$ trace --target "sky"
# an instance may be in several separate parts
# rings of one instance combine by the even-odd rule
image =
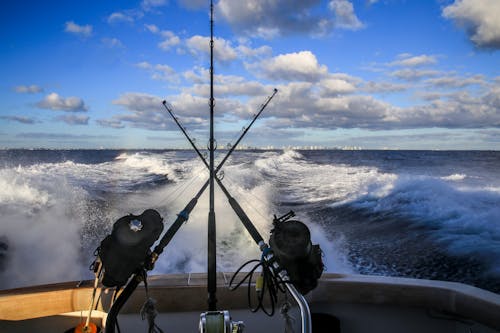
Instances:
[[[263,147],[360,147],[366,149],[459,149],[500,150],[500,0],[214,0],[215,126],[217,146],[224,147],[235,142],[242,130],[276,88],[278,92],[243,141],[244,146]],[[207,147],[209,124],[209,0],[37,1],[2,1],[0,16],[0,148],[189,148],[187,142],[162,104],[165,99],[185,129],[201,148]]]

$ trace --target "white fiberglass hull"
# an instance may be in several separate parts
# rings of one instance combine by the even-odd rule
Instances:
[[[331,274],[323,274],[318,287],[306,296],[311,312],[332,315],[340,320],[340,332],[500,332],[500,295],[459,283],[374,276]],[[21,332],[38,331],[63,332],[78,324],[88,309],[93,284],[89,281],[78,285],[74,282],[43,286],[0,291],[0,332]],[[198,330],[199,314],[207,310],[206,274],[169,274],[149,277],[149,294],[156,299],[159,314],[155,322],[166,332],[194,332]],[[274,317],[268,317],[261,312],[253,313],[248,310],[246,288],[241,288],[236,291],[229,291],[227,285],[232,274],[219,273],[217,297],[219,310],[229,310],[233,320],[245,321],[245,332],[283,332],[285,323],[278,309]],[[147,332],[147,324],[140,319],[139,311],[145,299],[145,290],[140,286],[123,308],[118,318],[121,332]],[[93,311],[94,323],[104,325],[112,293],[103,289],[97,311]],[[290,313],[294,320],[295,332],[300,332],[300,314],[294,307]],[[313,317],[313,333],[316,326]]]

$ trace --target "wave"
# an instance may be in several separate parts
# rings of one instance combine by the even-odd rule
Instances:
[[[434,241],[443,245],[453,255],[477,257],[488,263],[491,273],[500,274],[500,205],[500,193],[491,191],[487,188],[461,188],[438,177],[400,175],[382,190],[369,192],[354,199],[348,204],[352,207],[367,209],[377,216],[383,215],[387,218],[404,220],[432,231],[431,237]]]
[[[298,218],[310,227],[313,243],[319,243],[325,254],[324,260],[329,271],[350,272],[360,269],[351,261],[349,239],[345,234],[335,231],[336,215],[320,216],[318,210],[346,208],[366,212],[370,215],[404,220],[431,230],[433,240],[451,253],[481,257],[490,263],[491,271],[498,270],[500,254],[500,192],[496,183],[475,183],[475,173],[447,170],[435,175],[411,173],[401,169],[387,170],[375,164],[350,164],[345,158],[341,164],[326,158],[318,162],[306,152],[287,150],[282,152],[243,153],[228,160],[223,181],[230,192],[239,202],[266,241],[272,226],[272,216],[287,213],[291,208],[298,213]],[[0,227],[0,268],[1,288],[92,277],[87,270],[93,251],[118,218],[129,213],[138,214],[148,208],[157,209],[164,218],[166,230],[208,177],[206,167],[190,152],[152,152],[142,151],[113,154],[111,158],[86,163],[85,159],[38,163],[0,168],[0,212],[2,216]],[[205,192],[186,223],[181,228],[158,261],[153,273],[206,272],[206,227],[209,191]],[[230,207],[222,192],[216,187],[216,211],[218,247],[218,270],[233,271],[245,260],[259,258],[259,250]]]
[[[467,178],[467,175],[463,174],[452,174],[448,176],[441,177],[441,179],[445,180],[458,181],[465,180],[463,179]]]

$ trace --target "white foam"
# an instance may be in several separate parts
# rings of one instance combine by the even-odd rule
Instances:
[[[441,179],[446,180],[455,181],[459,181],[463,180],[468,176],[464,174],[451,174],[451,175],[443,177],[441,177]]]

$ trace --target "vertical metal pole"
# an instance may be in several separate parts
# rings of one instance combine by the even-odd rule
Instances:
[[[214,93],[213,89],[214,83],[213,51],[214,47],[213,34],[213,1],[211,0],[210,7],[210,31],[211,35],[210,42],[210,118],[209,165],[210,170],[209,189],[210,194],[209,203],[208,228],[208,301],[209,311],[215,311],[217,302],[216,295],[216,223],[214,205],[214,149],[215,151],[214,142]]]

